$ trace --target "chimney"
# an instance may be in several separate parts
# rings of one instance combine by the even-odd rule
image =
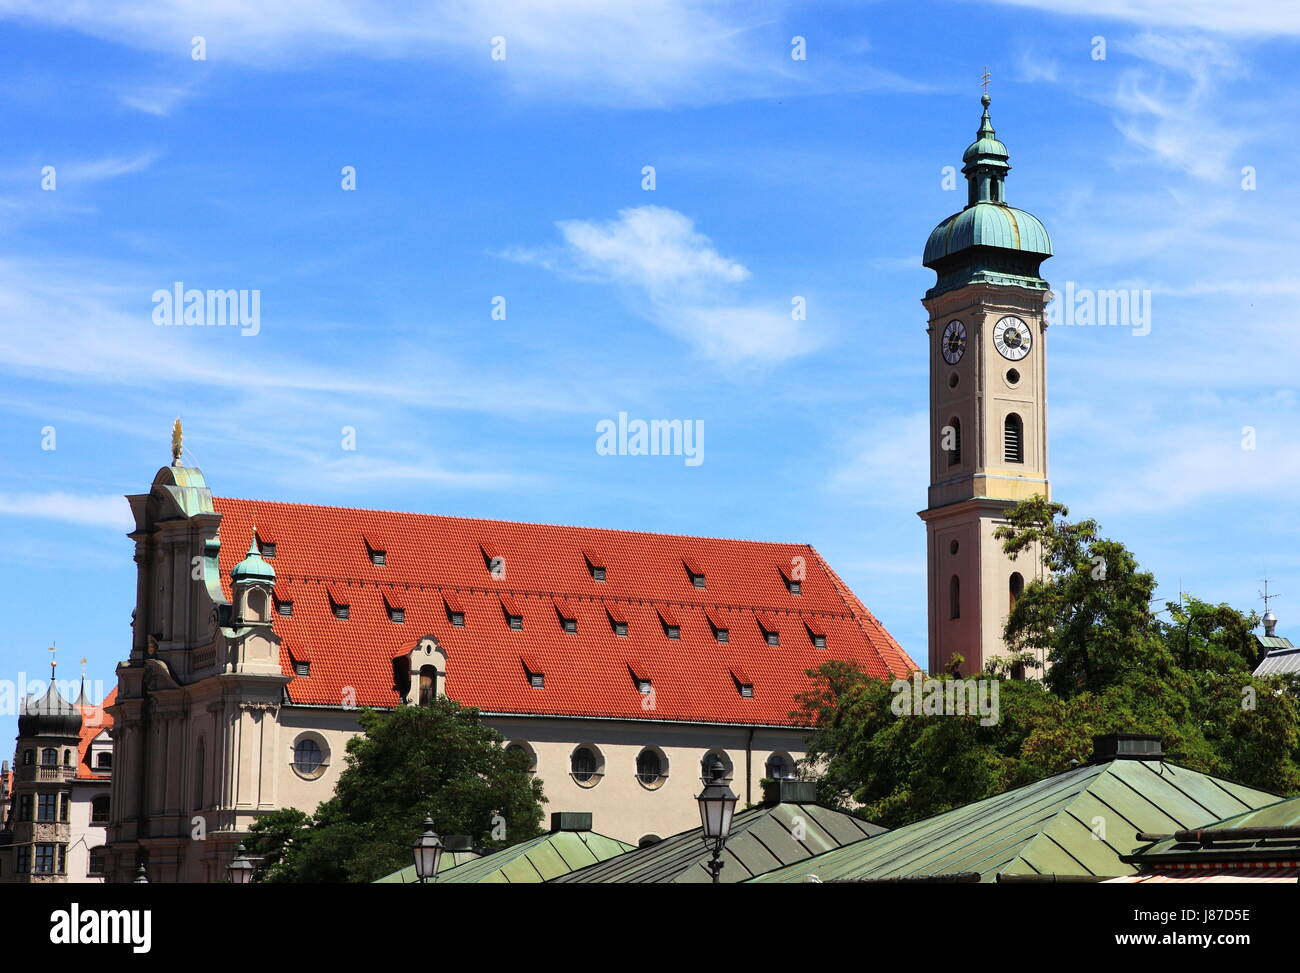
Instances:
[[[551,816],[551,832],[565,832],[592,831],[593,818],[591,812],[553,812]]]
[[[442,839],[444,851],[449,852],[469,852],[473,851],[473,845],[471,836],[467,835],[447,835]]]
[[[1275,633],[1277,622],[1277,617],[1275,613],[1271,611],[1266,611],[1263,617],[1263,621],[1265,632],[1265,637],[1275,637]]]
[[[1095,764],[1121,759],[1164,760],[1161,737],[1153,735],[1122,733],[1093,736],[1094,749],[1091,762]]]

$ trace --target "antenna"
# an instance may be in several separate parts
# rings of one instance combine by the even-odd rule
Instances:
[[[1264,587],[1263,591],[1259,592],[1258,598],[1264,601],[1266,613],[1269,609],[1269,601],[1279,596],[1278,593],[1269,593],[1268,588],[1271,579],[1266,578],[1260,580]]]

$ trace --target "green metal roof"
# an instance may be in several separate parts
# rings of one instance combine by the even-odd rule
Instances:
[[[870,841],[836,850],[755,878],[759,882],[802,882],[811,874],[823,881],[951,875],[976,872],[985,883],[995,881],[998,875],[1122,876],[1137,870],[1120,859],[1138,847],[1137,832],[1164,833],[1199,827],[1226,816],[1277,802],[1275,795],[1157,760],[1121,759],[1084,766],[891,831]]]
[[[633,845],[590,831],[556,831],[517,844],[441,872],[436,884],[475,883],[541,883],[573,871],[632,851]],[[413,865],[378,882],[417,881]]]
[[[1281,860],[1294,861],[1300,858],[1300,836],[1271,838],[1248,838],[1225,840],[1178,841],[1171,837],[1140,848],[1131,857],[1132,863],[1144,869],[1223,863],[1260,862]],[[1300,797],[1280,801],[1207,824],[1192,826],[1197,829],[1288,828],[1300,827]]]
[[[444,853],[440,867],[444,875],[460,865],[476,860],[480,857],[477,853],[470,851],[458,851]],[[375,884],[394,883],[413,884],[419,882],[414,863],[397,872],[376,880]]]
[[[977,202],[946,219],[933,230],[925,246],[923,264],[928,267],[948,256],[971,247],[982,246],[1021,251],[1046,256],[1052,255],[1050,238],[1044,224],[1030,213],[1001,203],[991,202]]]
[[[724,865],[719,880],[723,882],[739,882],[780,867],[883,833],[885,829],[845,813],[814,804],[784,803],[750,809],[736,814],[722,858]],[[702,837],[702,829],[696,828],[611,860],[556,878],[555,882],[611,883],[706,883],[712,880],[705,864],[711,856]]]
[[[257,537],[255,531],[250,540],[249,549],[244,559],[237,563],[232,570],[231,575],[232,581],[260,581],[273,584],[276,577],[274,567],[262,558],[258,549]]]

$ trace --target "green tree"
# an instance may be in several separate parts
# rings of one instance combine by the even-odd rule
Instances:
[[[438,834],[466,834],[481,848],[503,847],[541,834],[543,783],[531,775],[525,754],[505,750],[503,737],[481,721],[478,711],[442,697],[427,706],[403,706],[386,714],[364,709],[359,716],[362,732],[347,743],[346,764],[332,798],[321,804],[310,818],[293,810],[265,816],[254,827],[257,854],[267,855],[262,880],[281,882],[368,882],[412,863],[411,844],[423,828],[424,818],[431,817]]]
[[[1255,679],[1257,616],[1187,597],[1153,612],[1154,578],[1121,543],[1101,537],[1095,521],[1067,522],[1068,509],[1037,497],[1014,506],[997,534],[1013,557],[1043,557],[1043,577],[1028,583],[1008,619],[1004,636],[1013,654],[990,662],[986,677],[999,677],[1000,708],[998,723],[986,727],[974,716],[898,715],[892,705],[898,686],[869,676],[853,664],[834,660],[811,672],[812,687],[799,698],[798,718],[814,728],[802,770],[819,778],[822,798],[893,828],[1064,770],[1090,759],[1093,736],[1118,731],[1161,735],[1166,752],[1180,764],[1282,794],[1300,792],[1300,677]],[[1037,659],[1040,652],[1050,661],[1044,681],[1004,679],[1016,665]]]

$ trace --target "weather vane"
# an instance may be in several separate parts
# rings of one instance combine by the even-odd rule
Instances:
[[[991,78],[991,76],[988,70],[987,66],[985,66],[983,75],[981,77],[980,83],[984,89],[984,94],[988,95],[988,88]]]

